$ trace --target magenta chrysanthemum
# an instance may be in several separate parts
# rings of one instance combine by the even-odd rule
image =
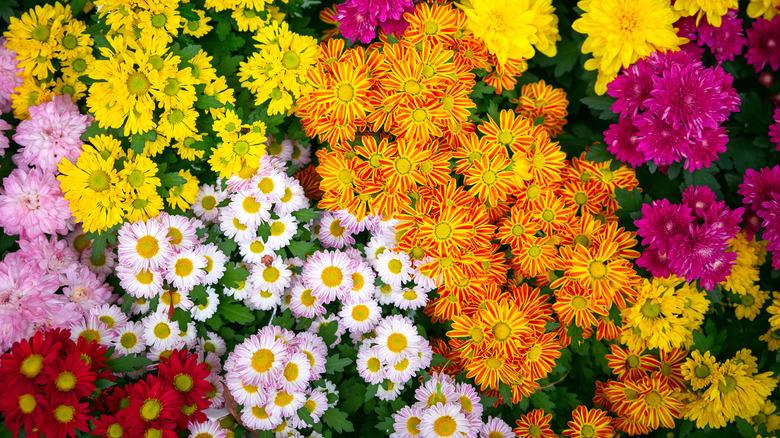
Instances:
[[[91,116],[80,114],[78,107],[66,96],[55,96],[52,101],[29,107],[30,119],[20,122],[12,139],[22,147],[14,157],[16,164],[20,166],[28,165],[37,167],[46,172],[56,172],[57,164],[63,157],[74,163],[81,151],[82,142],[81,136],[92,121]]]
[[[766,167],[760,170],[748,169],[745,173],[743,183],[739,185],[738,193],[743,196],[743,204],[748,208],[751,218],[755,216],[760,222],[760,227],[752,224],[753,231],[762,233],[761,237],[767,242],[767,250],[772,253],[772,264],[774,269],[780,269],[780,166],[776,165],[772,168]]]
[[[768,133],[771,141],[775,146],[776,150],[780,150],[780,108],[776,108],[774,112],[773,117],[773,124],[770,125]]]
[[[630,117],[623,117],[617,124],[612,124],[604,134],[604,140],[610,153],[616,156],[619,160],[629,164],[633,167],[637,167],[646,161],[643,154],[637,148],[639,140],[638,135],[639,131]]]
[[[702,19],[698,27],[698,37],[696,41],[699,46],[707,46],[716,59],[719,63],[733,60],[735,56],[740,55],[747,40],[743,34],[742,19],[738,17],[736,10],[730,10],[727,14],[722,17],[721,27],[717,27],[713,26],[706,21],[706,18]]]
[[[747,43],[748,49],[746,53],[746,59],[748,63],[754,67],[756,72],[760,71],[768,64],[772,70],[776,70],[780,69],[780,15],[776,15],[772,20],[768,20],[761,18],[755,20],[751,28],[747,30]]]
[[[414,6],[413,0],[348,0],[336,6],[336,13],[335,17],[339,23],[339,29],[344,37],[353,42],[358,41],[365,44],[370,43],[376,36],[377,27],[381,27],[384,32],[399,35],[404,31],[407,25],[406,21],[402,19],[404,13],[412,10]]]
[[[68,202],[63,198],[59,185],[53,174],[46,173],[38,169],[26,169],[18,168],[3,180],[3,188],[0,194],[0,224],[7,234],[18,234],[23,238],[33,238],[43,234],[64,234],[68,232],[69,219],[71,215]]]

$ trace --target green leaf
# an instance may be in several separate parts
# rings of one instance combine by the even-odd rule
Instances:
[[[100,378],[102,379],[97,379],[95,382],[95,387],[99,389],[103,389],[107,388],[116,384],[116,383],[110,380]]]
[[[586,159],[592,161],[599,162],[603,162],[611,160],[614,158],[608,151],[606,147],[603,143],[598,143],[591,146],[586,155]]]
[[[499,393],[503,399],[504,403],[508,405],[513,405],[512,398],[512,393],[510,387],[505,384],[501,383],[500,385],[499,383]]]
[[[615,197],[620,207],[620,209],[627,213],[635,212],[640,210],[643,202],[643,194],[637,189],[629,191],[622,188],[617,188],[615,191]]]
[[[303,209],[295,211],[291,214],[300,222],[305,223],[317,218],[319,214],[317,210],[309,208]]]
[[[135,371],[154,363],[146,357],[135,354],[136,355],[129,355],[107,360],[106,363],[111,370],[115,372],[126,372]]]
[[[237,265],[232,263],[227,264],[225,272],[222,277],[219,281],[222,285],[228,288],[234,288],[238,287],[240,283],[246,280],[249,274],[248,270],[243,267]]]
[[[316,246],[314,242],[293,241],[287,246],[292,256],[304,259],[309,255],[315,252]]]
[[[548,412],[552,411],[555,405],[551,400],[549,395],[542,391],[537,391],[530,395],[530,401],[533,406],[544,410]]]
[[[336,340],[336,334],[338,327],[336,323],[331,321],[331,322],[322,323],[318,329],[318,335],[322,338],[326,345],[332,345]]]
[[[167,188],[178,186],[183,184],[187,181],[177,173],[164,173],[160,178],[162,185]]]
[[[339,393],[342,398],[341,407],[346,413],[351,414],[356,413],[364,403],[364,396],[366,389],[365,383],[362,383],[353,378],[345,381],[339,387]]]
[[[81,13],[83,10],[87,2],[87,0],[71,0],[70,4],[72,9],[73,15],[77,15]]]
[[[229,239],[225,239],[227,240],[220,241],[217,245],[217,246],[226,256],[230,256],[235,249],[237,248],[237,245],[233,240]]]
[[[315,424],[314,420],[311,416],[310,413],[306,407],[305,406],[298,409],[297,414],[300,419],[310,426]]]
[[[599,119],[606,120],[610,120],[617,119],[617,114],[613,113],[611,109],[611,106],[614,101],[614,99],[608,96],[595,96],[593,97],[583,97],[580,101],[588,107]]]
[[[755,438],[756,434],[753,428],[748,421],[742,418],[736,418],[736,423],[737,429],[742,437],[749,438]]]
[[[330,408],[324,413],[323,418],[324,423],[333,428],[336,432],[340,433],[345,432],[353,432],[354,430],[353,424],[347,419],[347,414],[341,411],[336,408]]]
[[[185,310],[181,308],[176,308],[173,313],[171,320],[178,322],[179,329],[183,332],[187,330],[187,325],[191,320],[191,316],[190,312]]]
[[[252,312],[242,304],[236,303],[220,303],[218,312],[225,320],[240,324],[247,324],[253,322],[255,318]]]
[[[223,106],[222,104],[216,97],[207,95],[199,95],[195,104],[196,109],[206,110],[212,108],[219,108]]]
[[[327,358],[325,368],[326,366],[326,373],[330,374],[334,374],[342,371],[349,365],[353,362],[352,359],[346,358],[341,358],[338,353]]]

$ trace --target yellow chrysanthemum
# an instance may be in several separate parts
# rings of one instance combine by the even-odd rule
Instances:
[[[465,0],[460,5],[467,17],[467,28],[484,43],[489,52],[495,55],[501,65],[505,64],[510,59],[531,59],[535,53],[535,47],[550,57],[556,54],[555,42],[560,39],[557,29],[557,20],[551,0]]]
[[[760,290],[758,285],[755,285],[749,288],[745,294],[739,295],[734,303],[735,309],[735,314],[738,319],[743,319],[754,320],[759,313],[760,313],[764,303],[767,299],[769,295],[768,292],[762,291]]]
[[[770,21],[776,15],[780,14],[780,0],[751,0],[747,7],[747,15],[751,18],[756,18],[761,17]]]
[[[173,208],[177,208],[185,211],[188,210],[197,197],[198,191],[198,179],[190,173],[189,170],[179,170],[178,175],[186,181],[182,184],[171,187],[168,192],[167,203]]]
[[[157,189],[160,185],[160,181],[157,175],[157,167],[156,163],[146,156],[140,155],[125,160],[123,169],[118,173],[120,189],[130,198],[141,197],[148,197],[156,193]]]
[[[664,285],[659,282],[644,280],[642,286],[638,289],[636,301],[632,307],[623,310],[623,326],[625,330],[641,337],[644,342],[641,346],[648,349],[657,348],[662,351],[669,351],[674,348],[687,346],[686,340],[690,337],[686,324],[687,320],[682,316],[685,300],[676,294],[674,285]]]
[[[606,90],[606,85],[615,78],[621,67],[625,67],[654,52],[675,49],[688,40],[678,37],[673,26],[678,17],[672,9],[668,0],[581,0],[578,5],[585,13],[572,24],[573,30],[588,35],[582,47],[583,53],[592,53],[593,57],[585,63],[586,70],[598,70],[598,77],[595,88],[597,94],[603,94]]]
[[[694,390],[704,389],[717,379],[719,371],[719,364],[709,351],[705,351],[703,354],[698,351],[693,351],[690,356],[681,367],[681,374]]]
[[[64,31],[64,24],[72,20],[71,9],[59,3],[35,6],[19,17],[11,17],[8,29],[4,34],[7,48],[16,53],[19,64],[25,71],[25,75],[31,75],[42,80],[55,70],[51,61],[59,47]]]
[[[265,125],[259,121],[253,124],[249,132],[238,136],[233,139],[225,140],[214,150],[209,160],[209,163],[214,171],[218,173],[221,178],[229,178],[234,175],[238,174],[243,177],[250,177],[258,167],[260,158],[265,154],[265,144],[266,140],[265,131]],[[248,176],[243,174],[248,172]]]
[[[208,24],[211,19],[205,15],[204,11],[197,9],[193,11],[198,15],[198,20],[187,20],[183,28],[183,33],[194,37],[199,38],[207,34],[213,27]]]
[[[674,10],[679,12],[681,16],[685,17],[692,16],[696,16],[696,23],[698,24],[702,17],[706,16],[707,22],[716,27],[720,27],[722,16],[726,14],[729,9],[738,9],[738,0],[677,0],[673,5]]]
[[[104,158],[98,150],[91,146],[85,145],[84,149],[74,164],[66,158],[60,161],[58,168],[60,173],[58,179],[65,199],[69,201],[71,211],[77,222],[81,222],[85,232],[100,232],[122,222],[123,218],[122,204],[123,200],[122,191],[119,186],[120,179],[114,167],[114,157],[110,156]]]

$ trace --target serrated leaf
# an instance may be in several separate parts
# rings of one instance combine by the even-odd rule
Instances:
[[[113,372],[126,372],[135,371],[154,363],[154,362],[144,356],[136,355],[127,355],[105,361],[107,365]]]
[[[178,322],[179,329],[183,332],[187,330],[187,325],[191,320],[191,313],[181,308],[176,308],[173,313],[171,320]]]
[[[297,241],[293,241],[288,245],[288,249],[293,257],[304,259],[309,255],[315,252],[316,248],[315,243],[311,242]]]
[[[342,371],[349,365],[353,362],[351,358],[342,358],[338,353],[327,358],[326,365],[326,373],[330,374],[334,374]]]
[[[353,424],[347,419],[347,414],[341,411],[336,408],[329,408],[324,414],[322,418],[324,422],[338,433],[347,432],[353,432],[354,428]]]
[[[164,187],[169,188],[181,185],[186,182],[185,178],[184,178],[177,173],[166,173],[160,176],[161,182]]]
[[[207,95],[199,95],[195,103],[195,107],[202,110],[206,110],[212,108],[219,108],[223,106],[222,104],[216,97]]]
[[[339,387],[339,392],[342,399],[340,405],[343,410],[348,414],[352,414],[358,411],[358,410],[364,403],[364,396],[366,389],[365,383],[358,382],[356,379],[349,379],[341,384]]]
[[[314,420],[311,416],[310,413],[306,407],[305,406],[298,409],[297,414],[300,419],[310,426],[315,424]]]
[[[542,391],[537,391],[530,395],[530,402],[535,408],[539,408],[544,410],[547,412],[551,412],[555,406],[548,394]]]
[[[331,322],[322,323],[318,329],[318,335],[322,338],[326,345],[332,345],[336,340],[336,334],[338,327],[336,323],[331,321]]]
[[[499,394],[500,394],[502,398],[504,403],[508,405],[513,405],[512,398],[512,393],[510,387],[505,384],[501,383],[503,384],[499,384]]]
[[[309,208],[303,209],[295,211],[291,214],[300,222],[305,223],[317,218],[319,214],[317,210]]]
[[[237,288],[241,282],[245,281],[248,277],[249,273],[247,269],[232,263],[228,263],[225,272],[222,277],[219,281],[219,283],[228,288]]]
[[[621,210],[627,213],[638,211],[641,209],[643,198],[642,193],[637,189],[629,191],[622,188],[617,188],[615,191],[615,197],[619,205]]]
[[[242,304],[236,303],[220,303],[218,310],[218,312],[225,320],[240,324],[245,324],[253,322],[255,318],[251,310],[246,307]]]

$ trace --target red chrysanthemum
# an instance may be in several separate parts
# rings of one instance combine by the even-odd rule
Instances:
[[[172,386],[180,396],[182,400],[182,423],[183,428],[189,422],[196,420],[202,421],[206,418],[201,411],[210,405],[207,395],[213,388],[210,382],[206,380],[209,375],[208,366],[204,363],[198,361],[196,355],[180,350],[174,350],[168,358],[162,359],[158,368],[158,376]]]
[[[37,425],[47,438],[58,438],[75,437],[77,431],[85,432],[89,430],[88,421],[88,404],[75,401],[68,397],[56,396],[44,403],[42,421]]]
[[[94,428],[92,432],[92,436],[107,438],[114,438],[127,436],[126,430],[122,425],[119,419],[112,415],[103,415],[98,418],[93,420]]]
[[[33,426],[40,424],[42,413],[42,397],[36,393],[35,388],[33,384],[25,381],[19,381],[15,384],[9,386],[10,393],[5,394],[0,400],[0,412],[4,420],[4,424],[16,437],[22,428],[26,432],[32,431]]]
[[[169,383],[149,374],[146,379],[135,383],[130,390],[130,401],[125,414],[126,426],[138,430],[143,430],[149,427],[159,427],[164,426],[172,428],[180,415],[182,404],[177,393]]]
[[[0,380],[10,384],[21,381],[39,383],[45,380],[44,370],[55,361],[63,344],[56,341],[56,336],[49,336],[49,333],[36,332],[29,340],[25,339],[14,343],[10,350],[0,358]]]
[[[76,351],[64,357],[58,358],[46,371],[46,385],[55,393],[66,396],[70,396],[76,399],[85,397],[91,394],[95,389],[96,374],[90,370],[89,365],[83,361]]]
[[[106,347],[101,345],[94,341],[89,341],[80,337],[76,345],[76,349],[82,361],[88,365],[90,370],[95,373],[97,379],[105,379],[113,381],[113,375],[107,364],[107,351]]]

